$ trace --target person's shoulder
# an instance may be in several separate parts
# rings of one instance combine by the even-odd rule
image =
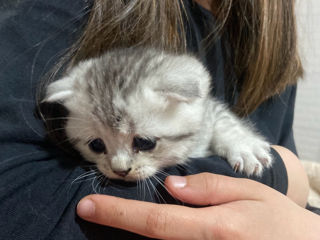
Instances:
[[[89,12],[88,9],[90,9],[92,5],[92,1],[85,0],[71,1],[66,2],[62,0],[50,1],[52,0],[27,0],[21,1],[17,0],[13,0],[8,2],[0,3],[0,27],[3,28],[10,24],[10,25],[17,24],[24,26],[31,25],[33,20],[37,20],[37,25],[39,25],[43,22],[49,23],[55,26],[64,25],[63,22],[64,21],[71,19],[75,22],[80,19]],[[23,18],[23,22],[19,21]]]
[[[257,108],[258,110],[260,109],[264,111],[268,108],[268,111],[286,111],[291,109],[293,112],[297,87],[296,85],[288,85],[283,91],[270,97]]]
[[[89,0],[87,0],[69,1],[67,5],[66,2],[62,0],[50,1],[52,0],[26,0],[22,1],[18,0],[13,0],[8,2],[0,3],[0,11],[9,10],[22,11],[26,14],[29,12],[33,11],[38,9],[44,11],[48,9],[58,9],[67,11],[71,10],[82,9],[87,8],[92,6],[93,1]]]

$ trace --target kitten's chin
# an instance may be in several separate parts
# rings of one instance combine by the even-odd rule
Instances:
[[[134,169],[131,173],[128,174],[128,179],[133,179],[128,181],[134,181],[143,180],[149,178],[153,176],[157,173],[158,170],[159,169],[153,166],[141,166],[143,167],[138,167]]]

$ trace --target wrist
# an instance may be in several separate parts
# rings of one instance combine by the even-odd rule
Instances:
[[[297,156],[288,149],[284,147],[276,145],[273,145],[272,148],[279,154],[285,165],[287,171],[288,179],[288,187],[287,196],[301,207],[305,207],[306,206],[309,190],[309,184],[307,176],[303,167],[300,161]]]
[[[308,225],[307,226],[306,232],[305,230],[306,235],[304,238],[304,239],[317,240],[319,239],[320,233],[320,216],[308,210],[306,210],[307,212],[306,214],[308,215],[304,224]]]

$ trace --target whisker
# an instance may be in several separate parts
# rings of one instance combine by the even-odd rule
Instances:
[[[180,201],[180,200],[175,197],[171,195],[170,192],[166,186],[165,187],[164,181],[155,175],[153,176],[156,181],[166,190],[177,203],[184,205],[184,203]]]
[[[141,182],[141,190],[143,194],[143,200],[147,199],[147,184],[145,179],[142,179]]]
[[[23,111],[23,107],[21,103],[19,106],[21,114],[22,117],[26,124],[35,134],[41,138],[44,136],[36,130],[30,123],[27,119],[25,115],[25,112]]]
[[[27,157],[25,156],[33,155],[37,153],[41,153],[43,151],[37,150],[39,151],[28,152],[30,153],[25,153],[23,154],[10,157],[0,162],[0,165],[4,164],[13,160],[18,159],[22,157]]]
[[[104,175],[103,174],[103,179],[102,186],[104,187],[109,185],[110,179]]]
[[[52,64],[53,60],[58,58],[66,54],[68,50],[68,48],[64,49],[63,49],[59,51],[55,54],[54,54],[47,60],[45,65],[43,66],[42,71],[40,75],[40,76],[44,76],[48,73],[48,69],[47,71],[49,65]]]
[[[186,162],[182,164],[178,164],[176,167],[181,170],[183,171],[188,170],[190,171],[192,168],[190,164],[191,163]]]
[[[102,172],[100,175],[96,176],[93,180],[91,186],[92,184],[92,188],[95,194],[99,194],[98,193],[97,189],[96,189],[99,183],[99,178],[100,180],[101,176],[103,176]],[[97,178],[97,183],[95,186],[94,183]]]
[[[108,186],[110,179],[103,174],[102,173],[100,184],[100,193],[103,193],[105,189],[106,186]]]
[[[30,86],[33,86],[34,78],[34,72],[37,60],[42,50],[45,46],[47,42],[48,41],[42,41],[39,45],[37,50],[36,51],[36,52],[33,59],[32,60],[30,76]]]
[[[103,175],[99,177],[98,180],[96,187],[98,187],[98,193],[102,193],[102,183],[104,176]]]
[[[155,175],[153,177],[167,192],[168,190],[165,185],[163,180],[158,177]]]
[[[86,178],[93,175],[97,174],[97,170],[96,169],[92,169],[94,170],[91,170],[87,172],[85,172],[80,175],[71,182],[71,185],[75,184],[73,183],[78,183],[80,180],[80,182],[85,181],[89,179],[86,179],[85,178]],[[85,179],[85,180],[82,180],[84,179]]]
[[[82,121],[88,123],[91,121],[85,119],[73,117],[55,117],[53,118],[44,118],[45,121],[49,121],[60,120],[69,120],[69,119]]]
[[[147,191],[146,186],[147,184],[145,179],[142,181],[143,185],[143,190],[144,198],[148,197],[147,196]]]
[[[153,196],[152,197],[152,193],[149,187],[148,183],[148,179],[145,179],[144,181],[146,188],[148,191],[150,195],[151,200]]]
[[[168,174],[168,173],[164,171],[159,169],[158,171],[157,169],[157,175],[158,173],[166,177],[170,176],[170,174]]]
[[[137,182],[137,195],[143,200],[141,197],[142,197],[142,192],[140,190],[140,179],[138,179]]]
[[[93,180],[94,182],[94,180],[97,176],[95,174],[94,176],[86,179],[83,179],[80,181],[75,182],[75,181],[72,182],[69,187],[69,192],[70,190],[71,189],[73,184],[78,183],[78,184]],[[85,176],[88,177],[90,176]]]
[[[9,100],[12,100],[14,102],[29,103],[35,104],[34,103],[36,102],[34,100],[26,99],[20,98],[22,99],[11,96]]]
[[[96,191],[94,183],[97,178],[97,176],[95,176],[92,181],[91,184],[92,190],[95,194],[96,193],[98,192]]]
[[[56,128],[50,131],[47,131],[47,134],[53,133],[57,131],[66,130],[66,128],[64,127],[60,128]],[[90,129],[90,127],[85,128],[79,127],[67,127],[70,129],[81,129],[83,131]]]
[[[144,180],[142,179],[138,179],[137,184],[137,188],[138,196],[139,196],[141,200],[145,200],[145,189]]]
[[[150,179],[150,183],[153,188],[154,192],[155,193],[157,198],[160,203],[161,201],[166,204],[167,203],[163,197],[162,197],[161,193],[160,193],[152,182]],[[155,178],[155,176],[152,176],[152,178]]]

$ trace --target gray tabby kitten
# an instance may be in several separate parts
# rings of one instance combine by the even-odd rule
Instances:
[[[131,48],[107,52],[103,56],[87,60],[80,63],[72,69],[61,79],[50,84],[47,89],[45,102],[58,102],[63,104],[70,112],[65,128],[68,139],[86,160],[96,163],[98,169],[109,178],[131,181],[148,178],[164,167],[185,163],[189,157],[204,157],[210,154],[216,154],[226,158],[232,167],[237,171],[244,172],[248,175],[261,175],[264,167],[270,167],[272,163],[272,158],[270,154],[270,145],[246,123],[239,119],[222,104],[209,95],[210,87],[210,76],[202,64],[194,57],[187,55],[174,55],[152,49],[139,48],[135,49]]]

